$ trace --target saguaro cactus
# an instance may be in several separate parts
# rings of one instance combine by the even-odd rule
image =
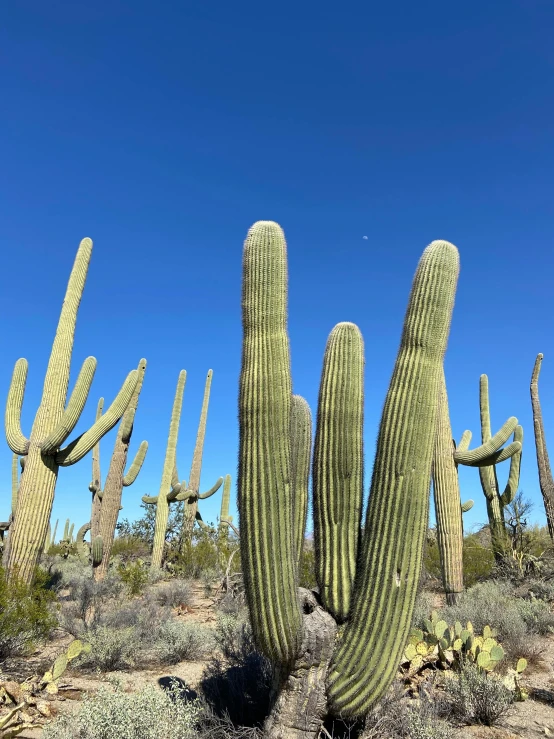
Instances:
[[[184,390],[187,372],[183,369],[179,375],[172,411],[169,433],[159,494],[155,498],[143,497],[144,502],[156,505],[156,513],[154,537],[151,565],[152,569],[157,569],[161,567],[169,512],[169,502],[175,498],[181,487],[178,482],[176,462],[176,451],[179,427],[182,408]]]
[[[104,487],[100,497],[98,533],[94,536],[95,540],[99,535],[102,539],[102,561],[93,565],[95,581],[102,581],[108,572],[109,562],[113,545],[118,516],[121,509],[122,489],[134,483],[140,471],[148,449],[147,441],[142,441],[127,474],[125,470],[129,447],[133,430],[134,421],[144,377],[146,366],[146,359],[141,359],[137,368],[138,378],[131,400],[118,428],[111,460]],[[99,459],[97,460],[99,479],[100,475]],[[95,513],[93,500],[93,515]],[[95,497],[99,497],[98,490]]]
[[[510,450],[510,446],[506,447],[506,452],[492,464],[479,466],[479,472],[482,489],[486,499],[492,546],[496,559],[501,559],[509,549],[509,543],[505,526],[504,508],[511,503],[517,491],[519,483],[523,436],[523,428],[517,424],[517,419],[512,417],[499,434],[503,431],[508,433],[502,444],[506,441],[509,435],[513,431],[513,443],[519,445],[515,452],[511,454],[509,476],[504,491],[500,494],[496,470],[496,464],[507,458],[506,453]],[[488,381],[487,375],[483,374],[480,378],[480,412],[482,440],[484,444],[494,445],[494,440],[498,437],[492,437],[491,432]]]
[[[180,545],[183,552],[185,552],[192,539],[193,526],[197,520],[201,526],[203,522],[198,510],[198,501],[211,497],[221,486],[224,478],[220,477],[212,487],[204,493],[200,493],[200,482],[203,452],[207,422],[207,417],[213,372],[210,368],[207,374],[201,412],[188,484],[181,492],[177,499],[184,501],[184,514]]]
[[[459,266],[457,248],[445,241],[432,242],[423,253],[413,283],[402,338],[381,421],[368,508],[348,616],[342,637],[335,646],[336,622],[308,591],[298,590],[291,476],[290,418],[292,401],[289,348],[286,327],[287,278],[286,243],[280,227],[272,222],[258,222],[248,233],[243,252],[243,343],[239,398],[239,498],[241,554],[247,600],[256,643],[279,667],[276,676],[277,696],[264,730],[270,739],[315,737],[328,710],[337,716],[361,716],[382,696],[395,675],[411,623],[427,523],[440,374],[448,336]]]
[[[132,371],[106,414],[87,431],[64,448],[62,447],[78,421],[87,399],[97,362],[92,356],[86,359],[79,374],[74,390],[66,406],[67,393],[76,319],[92,251],[92,241],[87,238],[81,241],[70,277],[46,374],[42,398],[28,439],[22,434],[20,420],[27,375],[27,360],[19,359],[15,365],[6,408],[5,423],[8,445],[15,454],[26,455],[25,471],[21,478],[16,517],[10,535],[9,553],[4,564],[10,573],[16,572],[24,582],[30,583],[44,545],[51,513],[59,467],[72,465],[80,460],[93,448],[97,441],[117,423],[127,407],[137,381],[137,371]]]
[[[457,449],[453,440],[448,405],[446,384],[443,370],[441,374],[438,403],[437,428],[433,466],[433,486],[437,526],[437,540],[441,564],[441,571],[447,604],[455,604],[463,590],[463,529],[462,514],[473,507],[473,500],[461,504],[457,465],[462,464],[469,466],[488,466],[521,451],[521,442],[512,443],[504,449],[500,449],[517,425],[517,418],[509,419],[495,436],[479,447],[468,451],[471,435],[469,431],[465,432]]]
[[[323,606],[340,623],[344,622],[349,612],[357,561],[363,496],[363,413],[364,391],[364,352],[363,339],[359,329],[354,323],[339,323],[331,330],[325,351],[319,396],[313,471],[314,525],[316,576]]]
[[[550,537],[554,542],[554,484],[545,437],[543,421],[538,389],[538,381],[543,358],[543,354],[539,352],[534,365],[530,387],[534,426],[534,430],[540,489],[542,494]]]

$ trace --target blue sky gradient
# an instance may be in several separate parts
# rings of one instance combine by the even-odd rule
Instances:
[[[202,479],[205,489],[219,476],[231,473],[235,484],[238,442],[237,399],[241,347],[240,292],[242,244],[250,224],[262,218],[281,223],[289,244],[289,322],[295,392],[305,395],[315,415],[320,371],[327,335],[337,321],[356,321],[364,336],[366,351],[366,492],[369,484],[379,418],[398,345],[412,277],[422,250],[432,239],[445,238],[459,246],[462,266],[446,366],[452,425],[457,438],[468,427],[479,437],[479,374],[489,374],[493,426],[516,414],[526,431],[520,487],[535,504],[533,520],[544,522],[536,465],[528,382],[537,352],[545,353],[540,385],[547,440],[554,450],[554,349],[552,322],[554,215],[553,199],[554,145],[554,3],[550,0],[507,0],[487,2],[300,3],[193,3],[102,0],[92,3],[22,1],[4,7],[0,36],[2,79],[2,172],[0,200],[1,273],[0,313],[3,341],[0,386],[6,395],[15,359],[24,355],[30,364],[23,418],[24,433],[30,433],[69,272],[80,238],[90,236],[96,243],[77,325],[72,371],[74,379],[85,356],[96,355],[99,368],[78,431],[92,423],[99,395],[111,401],[128,371],[146,356],[148,366],[133,437],[133,453],[143,438],[151,445],[138,481],[124,492],[122,517],[137,517],[141,495],[158,493],[175,384],[181,368],[188,372],[178,450],[180,477],[188,478],[207,369],[214,370]],[[78,527],[89,518],[90,456],[74,467],[60,470],[53,517],[71,517]],[[466,528],[487,521],[477,470],[460,469],[462,495],[477,502],[465,518]],[[0,520],[8,516],[10,490],[10,451],[0,444]],[[205,520],[215,521],[221,499],[219,493],[202,506]],[[103,476],[107,471],[114,433],[102,442]]]

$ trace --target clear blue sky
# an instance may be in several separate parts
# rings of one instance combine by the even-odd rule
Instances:
[[[536,470],[528,383],[536,354],[544,351],[541,387],[547,438],[554,457],[553,206],[554,138],[554,3],[550,0],[371,2],[261,4],[250,2],[43,2],[23,0],[5,5],[0,29],[2,170],[0,208],[2,255],[0,315],[3,342],[0,385],[6,395],[14,361],[24,355],[30,366],[22,426],[28,435],[37,405],[67,279],[80,238],[90,235],[95,245],[75,338],[73,375],[90,353],[98,358],[98,371],[79,430],[91,424],[99,395],[112,399],[127,372],[144,356],[148,367],[135,427],[133,451],[144,437],[151,445],[145,466],[135,485],[124,491],[122,516],[136,517],[142,494],[157,494],[175,385],[181,368],[188,371],[179,447],[180,475],[188,477],[206,371],[214,370],[202,480],[204,488],[229,471],[236,479],[238,379],[241,347],[240,284],[242,245],[248,227],[258,219],[274,219],[284,227],[289,246],[289,318],[295,391],[306,396],[314,412],[326,337],[335,323],[348,319],[360,325],[366,344],[366,491],[369,482],[378,422],[396,352],[412,277],[422,250],[432,239],[445,238],[459,246],[462,267],[446,365],[452,423],[457,438],[467,426],[479,437],[478,386],[481,372],[489,374],[493,425],[515,414],[526,430],[521,487],[535,503],[535,519],[544,520]],[[89,518],[90,457],[72,468],[60,470],[53,516],[82,523]],[[477,500],[466,526],[487,520],[476,470],[461,470],[463,496]],[[10,453],[4,444],[0,453],[0,519],[9,513]],[[205,519],[214,521],[221,501],[218,494],[203,507]],[[112,435],[101,444],[104,476],[112,447]]]

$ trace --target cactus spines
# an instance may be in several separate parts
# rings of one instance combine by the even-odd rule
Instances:
[[[300,649],[302,634],[302,617],[296,583],[297,561],[292,526],[292,500],[290,430],[292,394],[289,342],[286,323],[287,309],[287,261],[285,236],[279,225],[270,221],[259,221],[252,226],[245,241],[243,253],[242,310],[243,341],[239,391],[239,453],[238,476],[241,557],[246,586],[246,594],[255,638],[259,649],[272,659],[286,665],[291,664]]]
[[[107,573],[114,540],[117,519],[121,508],[122,488],[134,482],[140,470],[148,448],[147,442],[142,442],[127,474],[125,474],[125,469],[135,416],[143,383],[147,363],[144,358],[139,361],[137,369],[138,379],[136,383],[132,397],[120,423],[114,444],[114,448],[101,497],[99,524],[99,534],[102,538],[103,544],[102,562],[94,566],[94,579],[101,582]]]
[[[168,440],[159,494],[156,501],[156,514],[153,547],[151,562],[152,569],[159,569],[162,563],[169,511],[169,503],[166,497],[171,490],[171,484],[176,466],[176,450],[186,376],[186,371],[182,370],[179,375],[172,411]]]
[[[301,395],[293,395],[291,410],[291,482],[293,497],[293,514],[294,522],[293,527],[296,557],[299,563],[304,546],[305,532],[308,509],[310,467],[312,444],[312,420],[310,408],[306,400]]]
[[[539,476],[539,483],[542,495],[550,537],[554,542],[554,484],[545,437],[543,420],[538,387],[539,376],[543,358],[543,354],[539,352],[534,364],[530,386],[531,399],[533,416],[537,463]]]
[[[18,577],[27,583],[31,582],[46,539],[59,467],[75,463],[91,450],[98,439],[115,425],[127,407],[136,381],[136,372],[131,373],[103,421],[96,424],[64,449],[60,448],[74,428],[86,399],[96,361],[92,357],[86,360],[70,399],[66,406],[70,367],[77,313],[84,287],[92,250],[92,241],[87,238],[81,241],[69,280],[45,378],[42,398],[28,440],[21,432],[20,418],[27,373],[27,362],[22,358],[16,363],[7,402],[5,421],[8,443],[14,453],[27,456],[26,465],[19,489],[18,512],[10,533],[9,552],[3,563],[11,574],[17,569]]]
[[[511,503],[516,493],[519,482],[523,436],[523,428],[517,424],[517,419],[511,418],[500,431],[493,438],[491,431],[488,382],[488,376],[484,373],[480,378],[480,406],[481,432],[483,444],[490,444],[499,437],[504,439],[501,443],[505,442],[513,430],[513,443],[504,449],[505,453],[511,451],[510,465],[508,481],[504,490],[500,494],[495,465],[507,457],[498,458],[490,464],[480,464],[479,471],[482,489],[485,493],[493,551],[497,559],[503,558],[508,546],[507,533],[505,527],[504,508]]]
[[[319,393],[313,471],[314,530],[316,573],[320,596],[324,607],[340,623],[344,622],[349,612],[358,554],[363,491],[363,413],[364,391],[364,347],[361,332],[355,324],[344,322],[336,325],[329,335],[325,352]]]
[[[434,241],[424,250],[414,278],[399,350],[381,418],[369,500],[350,617],[331,664],[328,680],[328,693],[331,709],[335,715],[361,716],[381,697],[392,681],[409,632],[421,566],[423,546],[428,522],[429,494],[437,415],[437,404],[443,359],[447,343],[459,270],[459,256],[456,247],[446,241]]]

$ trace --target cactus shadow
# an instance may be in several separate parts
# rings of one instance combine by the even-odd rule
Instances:
[[[187,686],[184,680],[176,676],[167,675],[169,676],[163,676],[158,679],[158,684],[170,697],[174,702],[178,700],[180,701],[187,702],[193,701],[198,698],[198,693]]]

